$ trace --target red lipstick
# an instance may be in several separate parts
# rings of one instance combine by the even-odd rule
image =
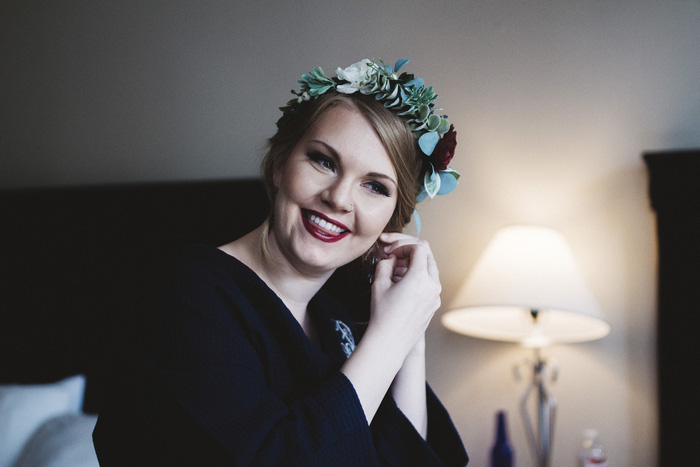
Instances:
[[[302,215],[303,225],[310,234],[316,238],[327,243],[331,243],[336,242],[347,236],[350,232],[346,226],[336,221],[332,220],[326,216],[318,212],[309,210],[302,210]],[[336,232],[322,226],[312,220],[312,215],[318,219],[334,225],[342,229],[341,232]]]

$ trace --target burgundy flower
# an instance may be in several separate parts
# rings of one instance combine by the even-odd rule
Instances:
[[[455,149],[457,143],[456,138],[456,133],[454,130],[454,125],[451,124],[449,129],[442,137],[437,144],[430,158],[436,170],[438,171],[446,169],[454,155]]]

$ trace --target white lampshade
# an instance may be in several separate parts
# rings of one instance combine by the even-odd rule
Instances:
[[[610,326],[603,317],[599,306],[587,287],[576,265],[572,252],[559,232],[549,228],[533,226],[510,226],[499,231],[479,259],[457,301],[463,307],[446,313],[442,317],[442,324],[449,329],[459,333],[487,339],[518,342],[531,347],[542,347],[550,344],[581,342],[602,338],[610,332]],[[536,310],[536,320],[530,310]]]

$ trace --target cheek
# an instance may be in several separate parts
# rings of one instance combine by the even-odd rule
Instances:
[[[303,172],[292,166],[278,172],[278,174],[275,178],[278,191],[277,197],[283,197],[285,201],[298,201],[307,196],[306,192],[308,191],[308,176],[305,176]]]
[[[396,203],[395,201],[393,202],[389,202],[373,203],[369,209],[365,211],[365,215],[363,215],[361,221],[367,234],[377,236],[382,233],[394,214]]]

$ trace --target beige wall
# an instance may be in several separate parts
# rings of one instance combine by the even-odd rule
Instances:
[[[572,466],[583,428],[598,427],[615,466],[653,466],[656,456],[655,365],[655,233],[641,153],[646,150],[700,146],[700,60],[700,4],[696,1],[485,1],[250,1],[196,0],[123,2],[6,0],[0,3],[0,187],[255,176],[262,146],[300,74],[320,65],[329,72],[363,58],[412,59],[407,70],[424,77],[440,94],[439,102],[459,130],[459,153],[453,165],[464,174],[457,193],[421,205],[424,237],[432,242],[444,282],[443,311],[454,304],[458,289],[482,249],[499,226],[522,222],[548,225],[560,229],[570,242],[591,288],[613,326],[612,334],[599,342],[552,348],[547,354],[560,362],[560,380],[552,387],[561,405],[554,446],[554,466]],[[430,329],[429,379],[452,413],[476,466],[487,465],[495,410],[507,409],[519,467],[532,465],[515,407],[524,386],[512,379],[511,366],[530,354],[515,346],[471,339],[446,332],[436,320]]]

